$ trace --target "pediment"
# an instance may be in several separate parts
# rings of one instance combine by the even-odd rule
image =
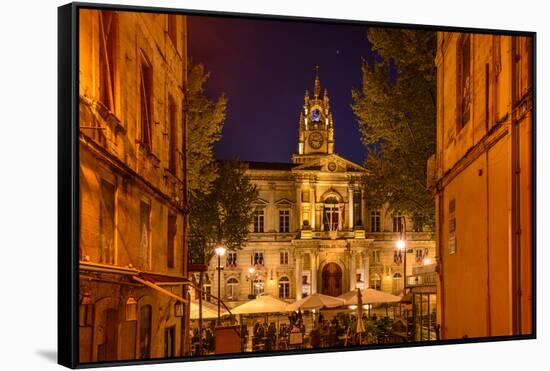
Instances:
[[[251,203],[255,206],[265,206],[269,204],[269,201],[266,200],[261,198],[258,198]]]
[[[292,172],[301,172],[318,171],[332,173],[365,173],[366,169],[359,165],[336,154],[333,154],[325,156],[312,158],[312,159],[292,169]]]
[[[294,202],[286,198],[282,198],[276,201],[275,200],[275,205],[280,207],[284,207],[286,206],[291,207],[294,203]]]

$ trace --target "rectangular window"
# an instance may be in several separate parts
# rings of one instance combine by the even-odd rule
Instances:
[[[380,211],[371,211],[370,216],[370,222],[371,232],[380,232]]]
[[[471,84],[472,84],[470,76],[471,55],[470,50],[470,35],[466,34],[461,37],[457,45],[458,67],[457,86],[458,90],[457,95],[458,98],[457,103],[459,108],[458,112],[459,112],[458,124],[459,130],[467,124],[470,118],[471,92]]]
[[[152,141],[153,131],[152,133],[153,116],[152,112],[153,106],[153,94],[152,90],[153,82],[153,73],[152,66],[147,57],[142,52],[141,56],[140,73],[140,123],[141,135],[140,139],[141,143],[148,151],[152,151]]]
[[[167,32],[169,37],[173,44],[175,49],[177,50],[177,16],[172,14],[168,15],[168,30]]]
[[[253,264],[256,265],[264,265],[264,259],[263,252],[259,251],[255,251],[253,257]]]
[[[211,284],[207,284],[203,285],[203,300],[210,302],[211,300]]]
[[[237,252],[233,251],[229,251],[227,255],[227,266],[230,267],[236,267],[237,265]]]
[[[177,175],[177,160],[177,142],[178,144],[177,135],[177,111],[176,104],[172,96],[169,96],[168,103],[168,114],[169,142],[169,170],[172,174]]]
[[[100,74],[99,79],[99,99],[111,112],[115,112],[115,83],[116,61],[116,49],[118,34],[118,15],[113,11],[103,10],[99,12],[100,30],[99,53]]]
[[[372,253],[372,257],[373,263],[380,263],[380,251],[378,250],[373,250]]]
[[[284,233],[288,233],[290,229],[290,211],[288,210],[279,210],[279,232]]]
[[[226,283],[226,295],[227,299],[232,300],[237,300],[238,298],[238,288],[239,282],[236,277],[231,277]]]
[[[253,219],[254,225],[254,232],[257,233],[263,233],[264,231],[264,210],[262,209],[256,209],[254,213]]]
[[[143,201],[140,201],[140,234],[139,257],[140,259],[139,263],[142,269],[149,269],[149,256],[151,240],[150,235],[151,228],[150,227],[150,223],[151,205]]]
[[[424,249],[416,249],[415,252],[415,260],[417,264],[422,264],[424,260],[425,254],[425,253]]]
[[[284,299],[288,299],[290,296],[290,280],[287,276],[283,277],[279,280],[279,298]]]
[[[403,232],[403,216],[399,213],[398,213],[393,216],[393,232]]]
[[[115,203],[115,186],[106,181],[101,180],[100,187],[100,213],[99,228],[100,232],[99,239],[99,262],[107,264],[115,264]]]
[[[175,240],[176,236],[177,220],[177,216],[169,213],[167,224],[168,222],[167,237],[167,268],[174,268],[175,252],[175,248],[176,242]]]
[[[375,276],[371,278],[370,285],[370,287],[376,290],[380,290],[381,286],[381,281],[379,276],[377,275],[375,275]]]
[[[288,265],[289,261],[289,255],[288,251],[280,251],[280,265]]]

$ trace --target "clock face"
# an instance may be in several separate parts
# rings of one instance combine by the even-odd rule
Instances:
[[[319,110],[320,109],[314,109],[311,116],[312,122],[317,122],[321,121],[321,114]]]
[[[313,132],[313,133],[309,135],[308,141],[310,146],[314,149],[319,149],[322,145],[324,141],[322,134],[318,132]]]
[[[336,165],[334,162],[330,162],[328,165],[328,170],[332,172],[335,171],[337,166]]]

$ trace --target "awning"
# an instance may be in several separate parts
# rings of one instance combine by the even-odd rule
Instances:
[[[175,276],[163,274],[148,273],[140,272],[138,276],[147,281],[153,282],[158,285],[174,285],[191,284],[191,282],[188,278],[180,276]]]
[[[133,279],[138,282],[162,293],[179,301],[187,304],[188,300],[165,289],[154,283],[153,282],[138,276],[132,276]]]

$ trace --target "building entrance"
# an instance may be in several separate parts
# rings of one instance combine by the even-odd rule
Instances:
[[[324,294],[332,296],[338,296],[342,294],[342,271],[339,265],[335,263],[328,263],[323,269],[322,273],[323,291]]]

